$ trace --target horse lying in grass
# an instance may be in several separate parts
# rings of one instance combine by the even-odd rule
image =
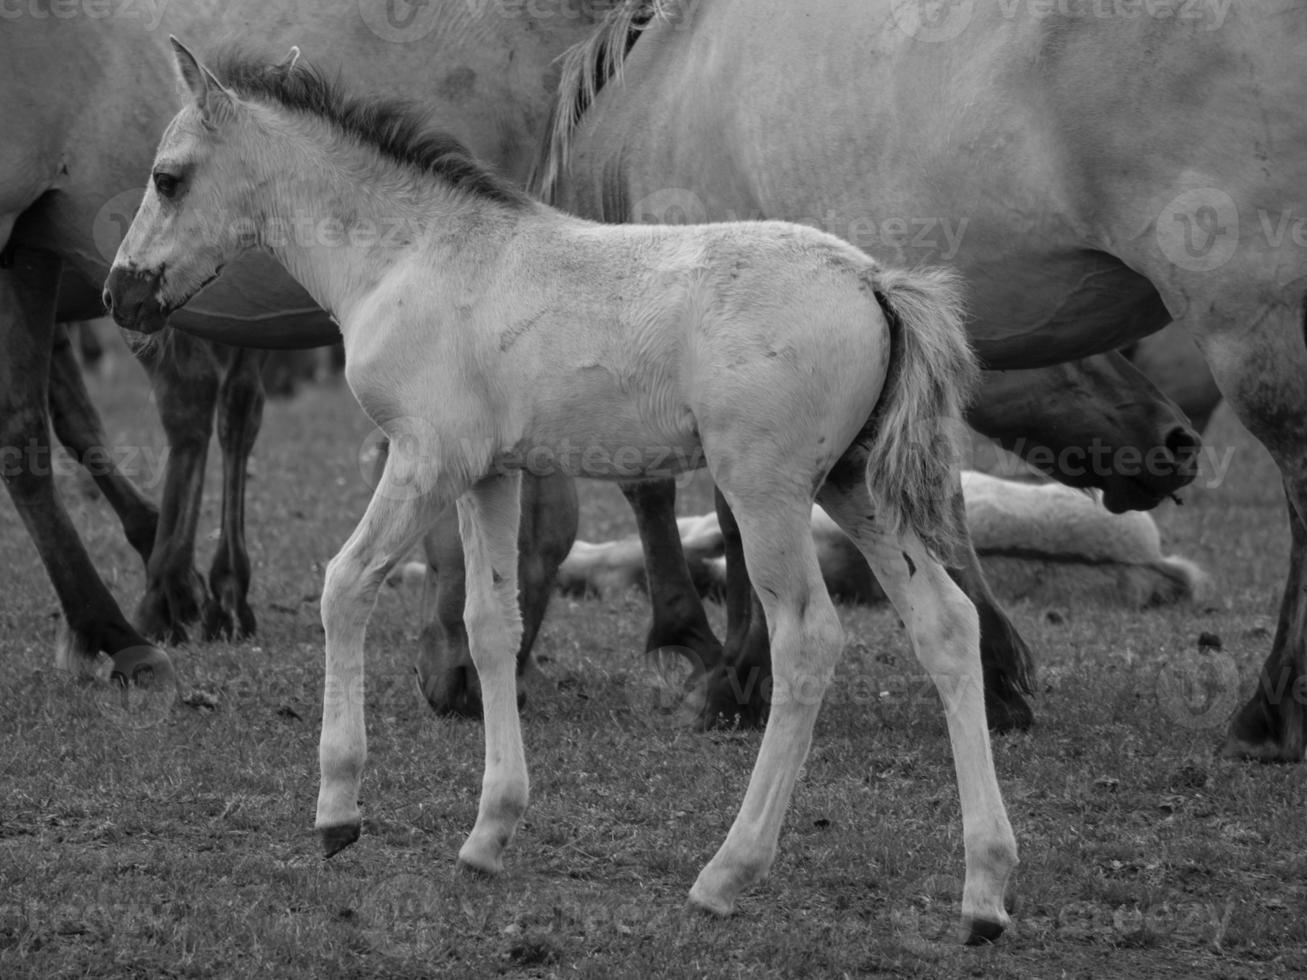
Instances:
[[[1005,598],[1095,602],[1138,608],[1169,604],[1194,598],[1207,579],[1200,568],[1182,557],[1163,554],[1157,525],[1148,514],[1134,511],[1115,515],[1101,506],[1101,494],[1090,495],[1055,484],[1039,484],[999,478],[975,471],[963,471],[961,480],[972,543],[996,592]],[[641,540],[637,535],[596,544],[577,540],[558,570],[558,590],[566,595],[608,597],[646,586]],[[811,529],[826,589],[837,599],[867,604],[885,602],[885,595],[855,545],[819,505],[813,505]],[[677,519],[681,545],[700,596],[717,598],[724,594],[727,580],[723,537],[716,512]],[[425,564],[406,565],[406,576],[420,582]]]
[[[412,115],[379,101],[349,101],[320,75],[291,61],[274,68],[233,55],[219,66],[225,85],[175,41],[180,71],[193,98],[164,133],[144,199],[114,261],[105,298],[121,326],[152,332],[245,248],[267,247],[341,324],[350,389],[392,442],[382,477],[362,522],[328,568],[322,601],[327,646],[318,824],[328,856],[358,839],[358,786],[365,757],[362,687],[364,629],[381,582],[448,504],[456,501],[465,548],[468,634],[485,706],[486,769],[477,821],[459,856],[470,867],[496,872],[528,802],[527,778],[516,697],[518,472],[540,460],[588,476],[613,479],[707,466],[739,517],[749,566],[766,608],[776,680],[817,695],[774,707],[740,813],[721,848],[690,889],[692,903],[723,915],[773,864],[780,825],[843,640],[837,615],[822,582],[806,520],[814,495],[861,547],[909,629],[915,650],[945,698],[962,805],[966,863],[962,910],[969,942],[996,939],[1008,921],[1003,895],[1017,852],[994,772],[984,714],[976,612],[939,563],[957,542],[948,496],[956,477],[952,432],[976,372],[951,279],[945,273],[887,271],[840,239],[795,224],[749,223],[686,228],[596,225],[541,205],[475,164],[451,138],[425,132]],[[337,222],[345,229],[399,219],[413,233],[400,243],[358,238],[306,244],[275,232],[299,214]],[[213,233],[213,214],[231,215],[236,232]]]
[[[1285,232],[1302,213],[1307,177],[1307,6],[1291,0],[1252,0],[1195,17],[1170,16],[1167,8],[1131,16],[1091,16],[1074,4],[1043,11],[999,4],[756,0],[636,0],[610,21],[565,72],[570,81],[545,177],[559,177],[557,204],[590,217],[633,221],[670,212],[700,220],[730,216],[806,219],[840,231],[883,262],[948,262],[968,281],[968,333],[986,367],[1031,367],[1123,347],[1176,321],[1195,340],[1233,411],[1275,458],[1285,484],[1293,548],[1276,633],[1259,682],[1231,724],[1223,751],[1232,755],[1301,763],[1307,745],[1307,522],[1307,347],[1304,343],[1307,250]]]

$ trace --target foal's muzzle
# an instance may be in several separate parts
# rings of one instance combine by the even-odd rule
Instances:
[[[147,334],[156,332],[162,328],[171,309],[165,307],[159,299],[159,290],[163,274],[163,268],[150,272],[132,267],[115,265],[111,270],[106,281],[102,297],[106,308],[120,327]]]

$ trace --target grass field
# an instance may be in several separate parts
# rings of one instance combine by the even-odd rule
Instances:
[[[1279,482],[1269,461],[1229,416],[1219,417],[1209,442],[1235,454],[1223,487],[1197,487],[1158,515],[1168,547],[1204,564],[1215,580],[1214,597],[1199,605],[1139,613],[1075,604],[1011,607],[1040,660],[1037,730],[995,741],[998,772],[1021,849],[1013,930],[994,949],[954,945],[962,852],[959,810],[942,711],[889,611],[844,609],[849,644],[794,798],[771,879],[745,896],[735,918],[717,922],[685,909],[685,893],[734,818],[759,741],[757,733],[693,734],[669,726],[649,705],[650,678],[639,654],[648,610],[638,594],[616,602],[556,600],[539,644],[543,673],[530,679],[524,726],[533,779],[531,808],[497,881],[457,873],[453,858],[474,817],[483,756],[479,724],[434,718],[417,696],[409,671],[418,625],[415,596],[386,590],[369,630],[369,767],[363,783],[364,838],[327,863],[314,836],[322,642],[317,603],[324,565],[361,515],[369,493],[356,459],[369,431],[343,386],[328,385],[270,407],[252,467],[249,524],[260,635],[248,644],[187,644],[172,650],[189,699],[162,719],[123,714],[107,690],[69,680],[50,669],[57,610],[53,593],[7,498],[0,500],[3,555],[0,654],[7,680],[0,694],[0,977],[809,976],[1255,978],[1307,973],[1307,776],[1303,768],[1230,763],[1213,758],[1228,710],[1250,690],[1269,643],[1288,551]],[[125,605],[136,600],[143,576],[107,509],[72,475],[59,482],[103,574]],[[122,359],[92,385],[116,445],[159,448],[162,438],[138,369]],[[583,487],[582,536],[593,540],[631,529],[614,487]],[[206,569],[219,514],[211,491],[201,525],[201,563]],[[696,482],[686,509],[707,509],[708,489]],[[1217,633],[1223,649],[1199,654],[1198,636]],[[160,475],[140,453],[137,477],[150,484]]]

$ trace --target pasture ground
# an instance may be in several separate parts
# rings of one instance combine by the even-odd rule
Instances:
[[[1201,604],[1139,613],[1076,604],[1011,607],[1040,659],[1036,731],[995,740],[997,768],[1021,849],[1014,928],[994,949],[954,946],[962,847],[959,810],[942,711],[888,610],[844,609],[849,642],[782,836],[775,872],[724,922],[685,910],[686,889],[722,839],[740,801],[760,736],[753,732],[701,735],[679,730],[654,708],[652,675],[639,654],[648,611],[640,595],[609,603],[556,599],[538,648],[544,672],[530,679],[524,726],[533,778],[533,802],[499,880],[457,873],[453,858],[474,817],[483,756],[479,724],[434,718],[416,694],[409,667],[418,627],[416,596],[384,592],[369,635],[369,766],[363,786],[364,838],[326,863],[313,833],[322,666],[317,602],[324,565],[362,513],[368,494],[356,457],[370,429],[339,382],[270,406],[253,464],[248,519],[261,633],[253,642],[180,645],[172,651],[189,698],[161,720],[123,713],[107,691],[51,671],[55,597],[7,498],[1,499],[0,661],[7,667],[0,695],[0,977],[818,976],[1255,978],[1307,973],[1307,773],[1304,768],[1231,763],[1213,758],[1227,712],[1251,687],[1269,644],[1288,551],[1280,485],[1269,460],[1227,414],[1218,419],[1209,443],[1235,455],[1223,487],[1197,487],[1159,514],[1167,545],[1212,571],[1215,597]],[[115,445],[160,448],[163,439],[139,369],[122,355],[92,386]],[[123,603],[136,600],[143,576],[106,507],[70,475],[59,483],[100,568]],[[632,527],[615,487],[585,487],[582,535],[594,541]],[[218,519],[216,454],[201,529],[201,565],[206,569]],[[688,511],[705,511],[710,499],[701,480],[686,495]],[[158,472],[137,460],[138,476],[158,493]],[[1223,649],[1199,653],[1202,632],[1217,634]]]

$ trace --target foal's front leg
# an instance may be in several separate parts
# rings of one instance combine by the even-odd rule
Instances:
[[[401,453],[392,445],[381,479],[361,523],[327,568],[322,599],[322,616],[326,637],[326,663],[320,755],[321,779],[316,822],[327,858],[357,840],[360,830],[358,791],[366,754],[364,711],[364,634],[380,586],[389,572],[433,523],[441,508],[457,492],[420,460]]]
[[[520,475],[514,473],[486,477],[459,499],[458,510],[465,555],[466,577],[465,619],[471,655],[479,677],[482,694],[485,735],[485,766],[481,798],[475,826],[458,854],[462,864],[494,874],[502,870],[502,853],[512,838],[528,802],[528,780],[516,696],[516,657],[523,630],[517,595],[519,504]]]

